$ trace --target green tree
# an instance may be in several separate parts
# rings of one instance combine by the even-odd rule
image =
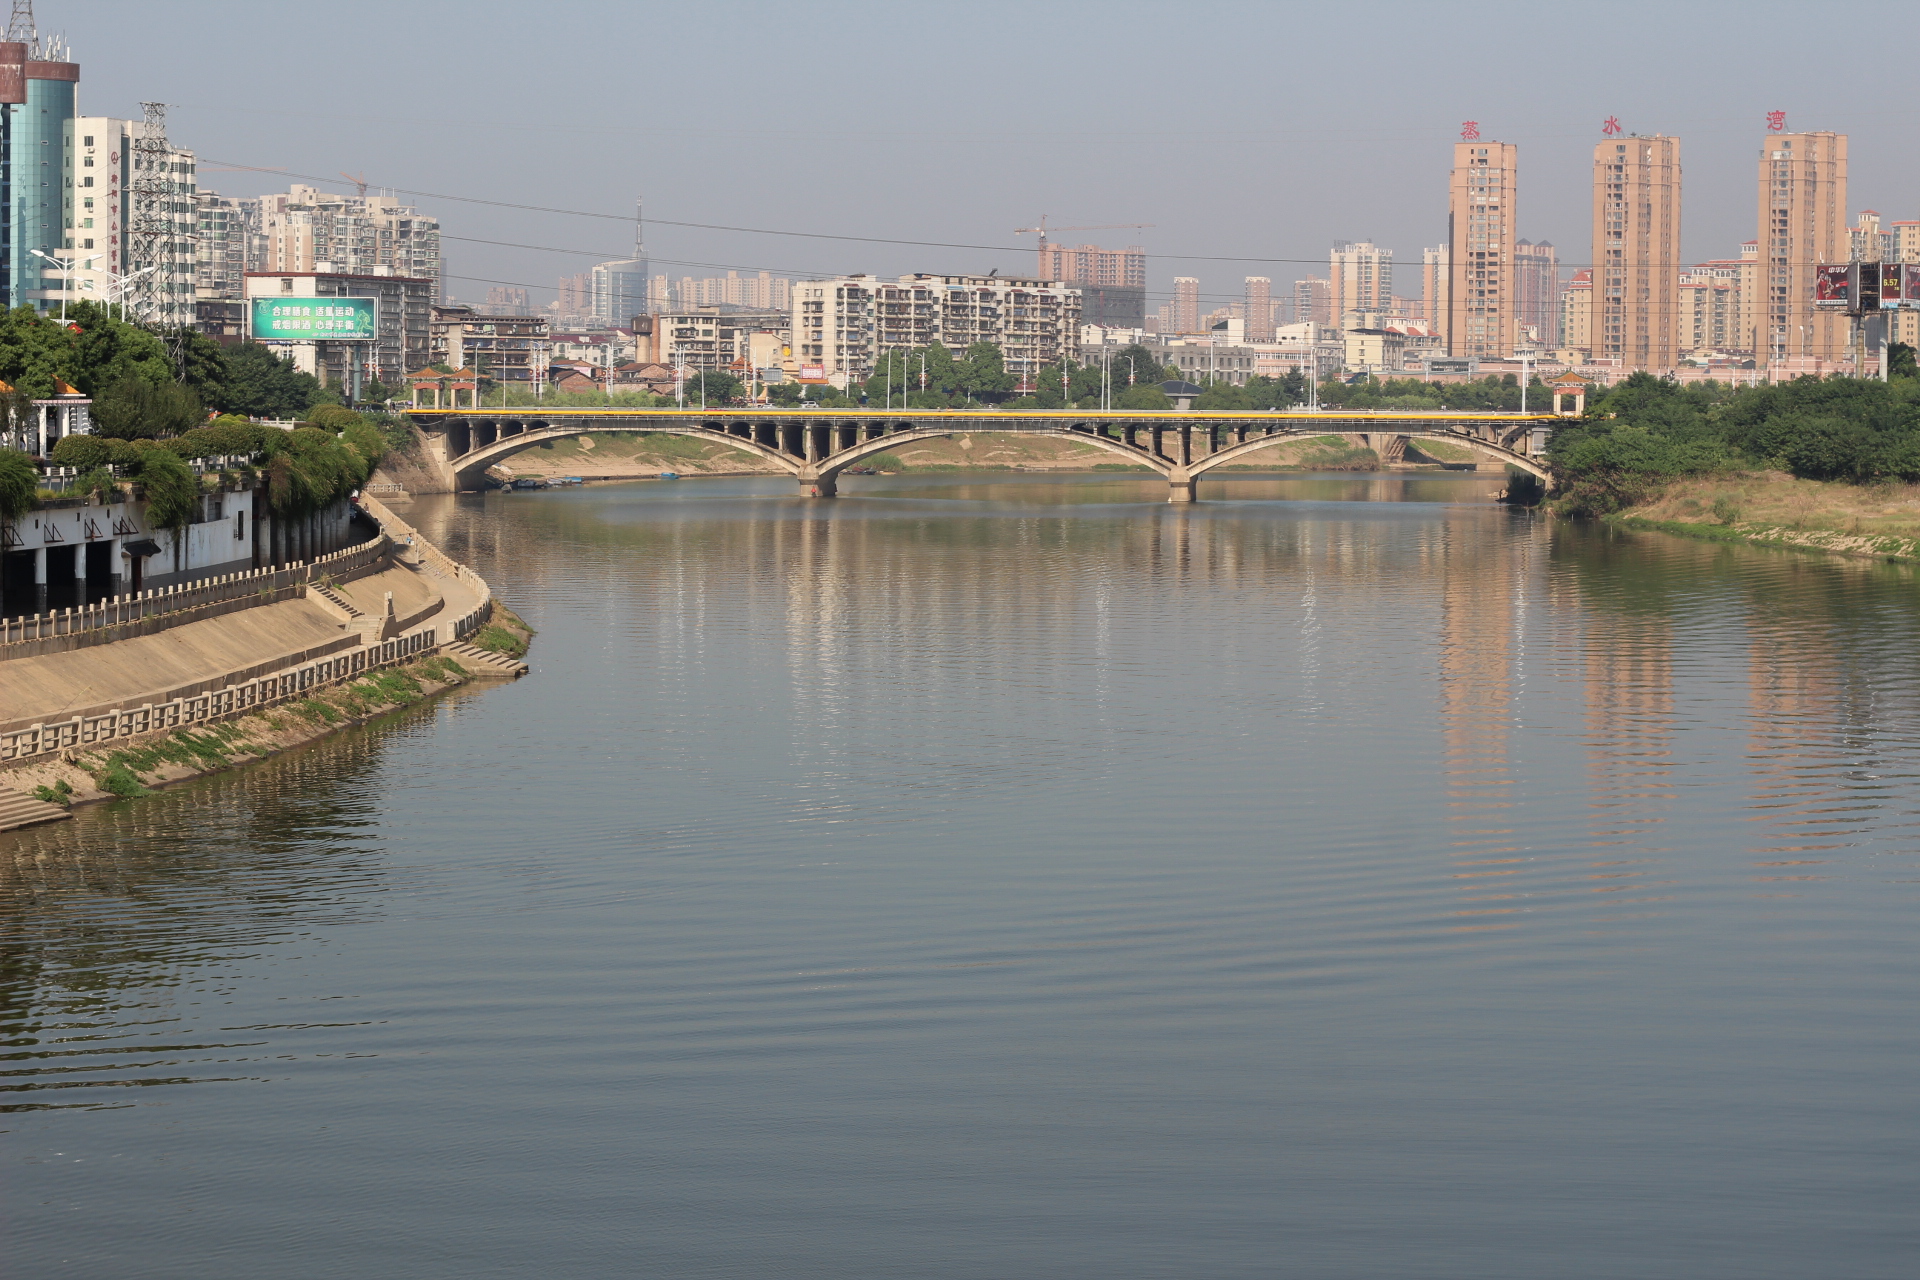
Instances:
[[[38,506],[38,472],[27,455],[17,450],[0,448],[0,522],[11,522]]]
[[[962,360],[958,362],[956,388],[963,396],[978,400],[993,400],[1011,393],[1015,385],[1014,380],[1005,367],[1003,353],[996,344],[980,341],[969,345]]]
[[[227,412],[252,417],[275,418],[298,418],[316,403],[321,389],[316,379],[297,370],[290,358],[277,355],[263,345],[249,342],[225,350],[227,375],[223,402],[219,407]]]
[[[171,382],[155,385],[139,373],[129,372],[105,389],[93,400],[92,413],[100,435],[120,439],[152,439],[173,437],[193,429],[203,420],[204,413],[197,397],[190,388]]]
[[[0,314],[0,378],[33,399],[52,398],[57,392],[57,382],[75,384],[78,379],[77,338],[72,331],[42,316],[29,306],[20,306]]]
[[[166,343],[154,333],[113,316],[100,304],[84,301],[69,307],[68,326],[74,337],[76,360],[73,384],[83,393],[94,397],[130,377],[138,377],[156,387],[174,382],[174,367]],[[58,320],[47,321],[58,329]],[[210,338],[200,340],[211,347]]]
[[[689,407],[704,404],[709,407],[720,407],[744,396],[744,384],[738,376],[724,370],[698,370],[686,378],[684,384],[685,395]]]

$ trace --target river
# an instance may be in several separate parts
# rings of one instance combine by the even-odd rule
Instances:
[[[838,501],[805,501],[783,479],[710,479],[423,499],[402,510],[538,628],[528,679],[457,693],[278,759],[0,838],[0,1127],[9,1277],[53,1277],[1056,1277],[1910,1277],[1920,1254],[1915,914],[1920,911],[1920,620],[1912,568],[1554,523],[1493,505],[1491,475],[1241,477],[1207,483],[1194,507],[1168,506],[1154,476],[854,477]]]

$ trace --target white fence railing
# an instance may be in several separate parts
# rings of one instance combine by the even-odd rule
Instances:
[[[378,522],[382,529],[397,546],[409,547],[438,572],[475,592],[478,598],[476,605],[454,623],[452,639],[463,640],[490,620],[492,609],[490,587],[477,572],[447,556],[375,498],[363,493],[360,501],[364,510]]]
[[[93,605],[0,620],[0,660],[4,659],[4,645],[78,633],[251,596],[264,596],[319,579],[354,573],[383,558],[390,544],[385,537],[378,537],[310,560],[279,567],[224,575],[195,582],[114,597]]]
[[[428,629],[403,637],[370,645],[214,690],[157,704],[145,704],[57,722],[37,724],[0,735],[0,762],[22,760],[63,750],[81,749],[220,719],[283,702],[323,686],[343,682],[365,672],[404,661],[436,647],[436,630]]]

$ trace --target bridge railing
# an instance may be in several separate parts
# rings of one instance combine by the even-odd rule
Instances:
[[[409,548],[441,574],[456,581],[475,593],[478,602],[466,613],[455,621],[450,639],[461,641],[485,624],[492,616],[491,588],[477,572],[446,555],[377,499],[363,493],[361,499],[362,508],[376,520],[397,545]]]

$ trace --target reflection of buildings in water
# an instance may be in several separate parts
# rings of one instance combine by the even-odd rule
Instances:
[[[1852,755],[1842,740],[1852,704],[1871,705],[1871,696],[1851,687],[1854,683],[1823,629],[1808,629],[1804,619],[1782,619],[1755,612],[1749,615],[1748,658],[1748,736],[1754,789],[1754,819],[1763,826],[1747,849],[1759,856],[1757,880],[1779,885],[1778,893],[1791,894],[1786,884],[1824,879],[1824,875],[1795,868],[1820,866],[1829,860],[1820,854],[1852,844],[1869,825],[1838,818],[1846,810],[1871,812],[1874,806],[1858,795],[1844,802],[1835,790],[1846,783],[1845,772],[1869,763]]]
[[[1629,611],[1601,614],[1588,605],[1586,627],[1581,638],[1586,748],[1593,825],[1590,831],[1591,846],[1610,855],[1591,863],[1589,890],[1604,895],[1635,893],[1646,887],[1648,855],[1659,852],[1648,843],[1674,799],[1672,734],[1675,707],[1672,620],[1664,614]]]
[[[1513,903],[1522,893],[1524,864],[1512,811],[1517,777],[1510,746],[1534,557],[1533,540],[1493,535],[1485,544],[1468,541],[1462,530],[1449,526],[1436,530],[1421,548],[1428,573],[1439,580],[1439,695],[1446,802],[1454,872],[1467,904],[1455,914],[1476,919],[1459,930],[1512,928],[1515,922],[1496,919],[1520,911]]]
[[[198,1038],[231,1039],[192,1022],[197,987],[229,975],[232,965],[324,926],[366,920],[383,885],[384,857],[368,840],[352,833],[376,821],[365,774],[377,767],[385,740],[434,712],[424,706],[267,762],[198,780],[136,801],[84,808],[73,820],[0,835],[0,1036],[16,1047],[0,1078],[0,1091],[14,1096],[0,1111],[38,1108],[57,1090],[57,1105],[97,1105],[88,1087],[232,1074],[230,1045],[197,1043]]]

